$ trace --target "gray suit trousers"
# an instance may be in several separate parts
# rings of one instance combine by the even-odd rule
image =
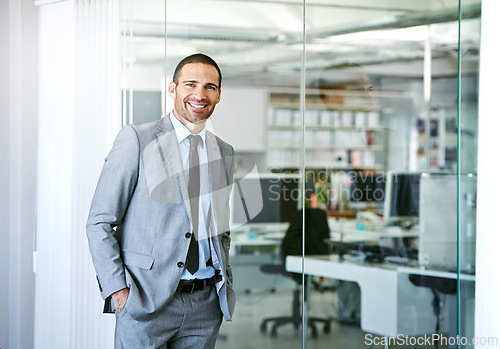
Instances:
[[[215,286],[211,286],[187,295],[175,294],[164,310],[160,312],[157,317],[148,321],[136,321],[128,314],[126,305],[116,317],[115,338],[115,349],[122,349],[174,349],[197,348],[214,349],[222,318],[222,314]]]

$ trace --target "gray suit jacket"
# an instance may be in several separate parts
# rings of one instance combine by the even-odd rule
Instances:
[[[125,306],[129,314],[138,321],[147,321],[168,304],[175,291],[182,274],[190,239],[185,235],[192,230],[186,177],[182,165],[177,139],[168,115],[167,116],[158,121],[139,125],[127,125],[123,127],[105,161],[92,203],[87,224],[87,234],[89,246],[103,299],[109,299],[111,294],[125,287],[130,287],[129,297]],[[209,233],[219,254],[223,280],[217,286],[220,297],[226,297],[229,313],[232,317],[236,298],[232,286],[232,272],[227,260],[230,243],[229,220],[229,197],[233,181],[234,165],[234,149],[207,130],[206,137],[209,164],[212,216]],[[227,303],[221,299],[221,305]]]

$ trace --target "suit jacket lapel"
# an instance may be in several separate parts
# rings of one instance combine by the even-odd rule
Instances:
[[[158,127],[159,131],[157,134],[157,139],[159,143],[162,158],[165,164],[167,176],[175,176],[177,180],[179,188],[189,218],[191,221],[191,211],[189,203],[189,199],[187,183],[184,169],[182,165],[178,141],[175,132],[171,123],[169,115],[167,115],[158,122]]]
[[[211,133],[207,131],[206,134],[206,141],[208,156],[209,169],[210,185],[210,189],[212,198],[211,203],[212,201],[212,214],[214,221],[215,227],[219,228],[218,227],[218,213],[220,209],[219,206],[220,202],[219,197],[220,191],[223,187],[221,185],[221,179],[225,177],[223,171],[222,159],[221,152],[219,147],[215,136]]]
[[[171,123],[169,114],[158,122],[158,129],[157,138],[161,153],[161,157],[164,162],[167,176],[175,176],[177,180],[182,198],[189,218],[191,220],[191,214],[186,176],[182,165],[178,142],[175,132]],[[216,136],[207,131],[206,134],[206,141],[208,160],[211,197],[211,209],[215,227],[219,230],[218,214],[223,208],[220,207],[221,203],[220,195],[223,188],[227,186],[221,151],[217,142]]]

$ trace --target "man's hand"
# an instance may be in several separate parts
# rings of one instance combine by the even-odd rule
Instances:
[[[129,293],[129,288],[125,288],[116,292],[111,295],[115,306],[116,308],[116,313],[119,314],[127,301]]]

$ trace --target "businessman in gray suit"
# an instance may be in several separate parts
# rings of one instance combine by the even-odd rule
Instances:
[[[231,269],[228,263],[228,253],[230,244],[229,221],[229,197],[233,181],[234,165],[234,149],[204,128],[220,98],[222,76],[218,65],[208,55],[196,54],[185,58],[178,64],[167,92],[174,100],[173,112],[158,121],[139,125],[127,125],[123,127],[105,161],[92,203],[87,224],[87,237],[102,296],[116,315],[115,348],[214,348],[217,335],[223,318],[231,320],[235,303]]]

